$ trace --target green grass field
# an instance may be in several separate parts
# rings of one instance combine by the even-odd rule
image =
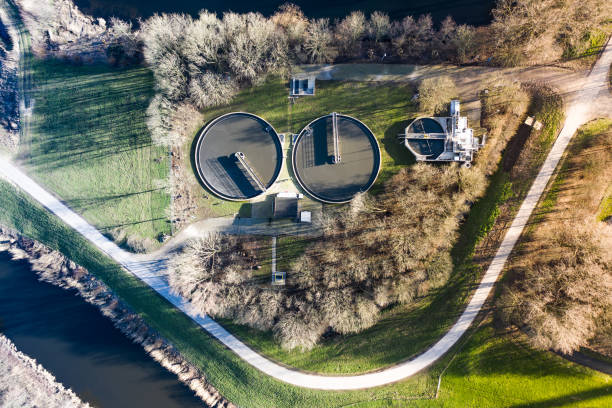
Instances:
[[[481,407],[534,406],[539,407],[566,406],[603,407],[612,405],[612,378],[578,366],[549,353],[533,351],[511,336],[497,334],[489,323],[475,331],[451,363],[443,378],[439,399],[433,400],[439,373],[448,363],[452,354],[431,368],[409,379],[387,386],[355,392],[328,392],[296,388],[269,378],[247,365],[197,326],[187,317],[137,279],[129,275],[75,232],[6,182],[0,180],[0,223],[11,227],[60,251],[102,280],[163,336],[173,343],[180,352],[206,374],[206,378],[229,400],[242,407],[338,407],[355,406],[366,407],[405,406],[409,403],[414,406]]]
[[[378,192],[386,180],[403,166],[414,163],[414,158],[401,144],[398,136],[416,115],[416,105],[410,101],[414,90],[407,84],[398,84],[365,82],[317,81],[316,96],[299,98],[293,105],[288,101],[288,82],[274,76],[260,85],[242,90],[229,105],[208,109],[203,112],[203,124],[223,114],[238,111],[250,112],[260,116],[272,124],[278,133],[298,133],[310,122],[320,116],[329,114],[334,111],[352,116],[362,121],[373,131],[380,144],[382,159],[380,175],[371,191]],[[232,215],[239,212],[248,213],[248,203],[226,201],[216,198],[212,193],[199,194],[198,205],[203,216],[223,216]],[[183,145],[183,151],[192,153],[185,156],[183,164],[188,175],[193,173],[192,157],[197,133]],[[197,183],[194,176],[193,182]]]
[[[144,247],[155,247],[161,234],[170,234],[167,210],[171,201],[165,187],[169,169],[166,149],[152,145],[146,125],[145,112],[153,92],[153,78],[151,72],[144,68],[119,69],[103,65],[76,66],[57,61],[32,59],[31,69],[34,86],[33,96],[34,102],[30,139],[23,141],[18,157],[30,174],[103,232],[111,235],[122,245],[128,236],[133,247],[142,246],[137,241],[145,242]]]
[[[402,166],[414,163],[413,156],[401,145],[398,136],[416,115],[416,105],[410,101],[413,91],[409,85],[403,84],[332,81],[317,81],[316,97],[301,97],[292,105],[288,99],[288,86],[286,81],[276,78],[272,78],[261,85],[243,90],[226,106],[206,110],[203,115],[205,123],[222,114],[235,111],[245,111],[259,115],[272,124],[278,133],[298,133],[310,122],[320,116],[329,114],[334,111],[352,116],[366,124],[374,133],[380,144],[382,156],[382,170],[375,185],[379,187]],[[189,149],[194,141],[189,141]]]

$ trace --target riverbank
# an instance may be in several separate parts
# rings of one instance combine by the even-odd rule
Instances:
[[[49,408],[90,408],[90,405],[82,401],[73,391],[57,381],[55,377],[33,359],[18,350],[14,344],[6,337],[0,333],[0,406],[32,407],[43,406]]]
[[[91,275],[88,271],[65,257],[57,251],[53,251],[36,241],[22,237],[13,230],[0,226],[0,252],[8,252],[13,260],[27,260],[40,280],[66,289],[70,288],[75,289],[85,301],[96,306],[124,334],[135,343],[141,345],[151,357],[169,371],[175,374],[181,382],[187,385],[209,407],[232,407],[234,406],[221,396],[206,380],[202,372],[186,361],[184,357],[166,340],[146,324],[142,318],[134,312],[124,303],[104,284]]]

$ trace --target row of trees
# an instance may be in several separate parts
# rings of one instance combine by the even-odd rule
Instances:
[[[466,61],[469,48],[474,45],[474,28],[467,25],[457,25],[450,16],[441,23],[439,30],[435,29],[430,15],[425,15],[415,19],[410,15],[400,21],[391,21],[386,13],[375,11],[368,17],[360,11],[354,11],[343,19],[332,22],[328,19],[307,19],[299,8],[292,4],[284,4],[271,19],[276,25],[281,28],[289,40],[291,55],[297,62],[323,63],[354,58],[380,59],[384,56],[397,60],[453,60]]]
[[[286,291],[273,291],[252,283],[252,258],[238,237],[214,236],[193,242],[171,260],[169,282],[174,291],[190,300],[198,312],[225,317],[261,330],[272,330],[283,347],[310,349],[327,330],[342,334],[356,333],[374,325],[378,321],[382,309],[393,304],[408,304],[446,282],[452,270],[450,251],[461,216],[467,211],[467,204],[481,194],[485,185],[484,175],[477,169],[460,168],[454,165],[443,167],[419,164],[401,171],[389,181],[383,194],[375,199],[363,194],[357,196],[348,207],[340,207],[325,219],[323,236],[306,249],[305,253],[292,266]]]
[[[391,58],[414,61],[429,60],[447,60],[468,61],[474,41],[474,28],[465,25],[457,26],[450,17],[443,21],[439,30],[435,30],[430,15],[423,16],[416,20],[411,17],[393,22],[386,13],[374,12],[367,18],[361,11],[353,12],[343,19],[331,24],[329,19],[308,19],[296,5],[286,4],[268,19],[258,13],[239,14],[228,12],[221,17],[204,10],[195,18],[181,14],[169,14],[155,15],[142,23],[138,33],[142,46],[144,58],[155,74],[159,95],[151,105],[149,126],[156,142],[170,145],[178,143],[180,135],[172,131],[169,118],[176,107],[186,101],[199,109],[228,103],[241,85],[261,82],[270,72],[285,72],[295,63],[322,63],[351,58],[379,59],[386,55]],[[127,34],[115,37],[123,39],[131,49],[133,43]],[[124,27],[114,22],[112,27]]]
[[[527,236],[521,250],[521,255],[514,258],[497,307],[504,323],[517,326],[527,333],[533,345],[543,349],[553,349],[566,353],[570,353],[582,347],[592,347],[612,357],[612,251],[612,229],[609,220],[602,220],[602,203],[605,199],[612,177],[609,170],[612,162],[612,128],[604,120],[592,122],[580,129],[569,147],[567,156],[563,161],[559,175],[562,183],[555,188],[555,205],[543,214],[540,222]]]
[[[228,103],[242,85],[260,82],[271,72],[284,72],[294,63],[324,63],[353,60],[420,62],[445,61],[464,63],[486,59],[504,65],[514,65],[526,62],[544,62],[559,58],[566,51],[584,43],[584,36],[595,29],[588,25],[599,20],[610,7],[601,0],[572,1],[561,4],[552,0],[528,0],[512,1],[500,0],[493,12],[494,20],[490,26],[477,29],[467,25],[458,25],[448,16],[436,29],[429,14],[416,19],[409,15],[400,21],[392,21],[386,13],[376,11],[368,16],[359,11],[352,12],[344,18],[333,22],[328,19],[310,19],[294,4],[283,4],[275,14],[267,18],[258,13],[239,14],[228,12],[221,16],[204,10],[195,18],[181,14],[156,15],[143,22],[136,34],[129,26],[113,20],[109,26],[113,40],[107,51],[114,61],[122,61],[121,50],[125,49],[126,55],[135,55],[141,40],[145,60],[154,72],[162,100],[156,100],[151,106],[149,126],[157,143],[176,144],[179,136],[168,126],[170,111],[186,101],[199,109]]]

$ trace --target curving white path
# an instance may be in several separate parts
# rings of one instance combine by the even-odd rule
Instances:
[[[568,108],[566,122],[543,165],[521,207],[480,284],[462,315],[452,327],[434,346],[412,360],[373,373],[349,376],[328,376],[303,373],[283,367],[261,356],[232,335],[210,317],[199,316],[191,310],[190,303],[178,296],[172,294],[164,277],[165,259],[147,260],[140,256],[131,254],[119,248],[81,217],[36,183],[17,167],[6,159],[0,160],[0,175],[18,186],[126,269],[149,285],[190,317],[208,332],[237,354],[245,361],[264,373],[284,382],[300,387],[329,390],[345,390],[369,388],[391,383],[411,376],[432,364],[446,353],[460,338],[470,326],[486,301],[510,254],[565,150],[572,136],[581,125],[595,116],[592,107],[598,105],[593,101],[610,100],[602,92],[608,92],[607,77],[612,58],[612,43],[609,42],[602,55],[585,81],[573,105]]]

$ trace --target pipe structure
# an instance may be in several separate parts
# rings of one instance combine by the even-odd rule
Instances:
[[[265,192],[267,189],[256,172],[251,166],[248,161],[245,154],[241,152],[236,152],[234,156],[238,159],[239,166],[250,178],[256,185],[260,191]]]
[[[334,164],[339,163],[341,161],[339,141],[339,136],[337,122],[337,113],[333,111],[332,115],[333,141],[333,159],[332,159]]]

